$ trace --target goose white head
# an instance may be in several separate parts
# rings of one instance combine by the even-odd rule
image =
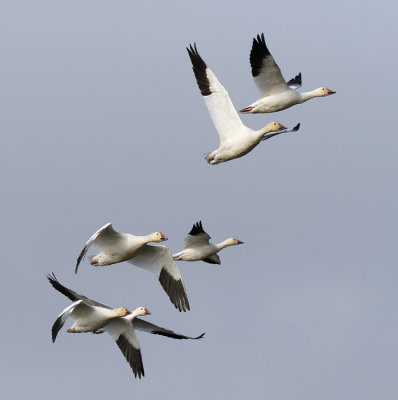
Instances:
[[[129,309],[125,307],[123,307],[115,309],[116,314],[120,317],[124,317],[125,316],[131,314],[131,311],[127,310]]]
[[[288,128],[276,121],[273,121],[265,126],[262,131],[263,133],[276,132],[286,129]]]
[[[133,314],[137,316],[139,316],[150,315],[151,313],[147,308],[143,307],[138,307],[138,308],[134,310]]]
[[[149,236],[151,236],[151,241],[154,242],[160,242],[168,240],[168,239],[163,233],[159,232],[156,232]]]
[[[325,87],[321,87],[321,88],[316,89],[316,93],[317,97],[322,97],[331,95],[336,93],[336,92]]]
[[[227,239],[229,245],[233,245],[244,244],[244,242],[234,238],[229,238],[231,239]]]

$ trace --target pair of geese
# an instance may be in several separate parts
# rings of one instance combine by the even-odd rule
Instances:
[[[95,246],[101,249],[99,253],[90,257],[90,264],[94,266],[106,266],[126,261],[153,272],[157,277],[163,288],[176,308],[180,311],[191,310],[180,271],[174,260],[191,261],[203,261],[214,264],[221,264],[220,258],[217,253],[227,246],[242,244],[240,240],[231,238],[215,245],[209,242],[211,238],[204,230],[200,220],[192,228],[185,240],[185,246],[183,250],[173,255],[165,245],[150,245],[149,242],[161,242],[168,239],[163,233],[157,232],[143,236],[121,233],[113,229],[112,224],[108,223],[95,232],[86,243],[77,260],[75,271],[77,273],[79,265],[84,258],[89,248]],[[151,314],[145,307],[139,307],[132,312],[126,307],[113,309],[68,289],[59,282],[54,274],[46,276],[54,288],[74,302],[61,312],[52,327],[52,339],[54,343],[58,333],[70,316],[76,322],[68,329],[69,333],[91,332],[96,333],[108,332],[119,347],[132,369],[135,377],[145,376],[139,342],[135,333],[135,329],[141,330],[178,339],[196,339],[203,338],[204,334],[197,337],[189,337],[141,320],[137,317]]]
[[[185,246],[183,250],[173,255],[166,246],[151,246],[148,242],[162,242],[168,238],[159,231],[142,237],[118,232],[114,230],[111,223],[106,224],[91,236],[77,259],[75,274],[91,245],[99,247],[101,252],[89,258],[92,266],[104,266],[126,261],[151,271],[157,276],[163,288],[178,311],[185,311],[190,309],[187,296],[180,272],[174,260],[193,261],[201,260],[209,263],[220,264],[218,252],[225,247],[244,243],[236,239],[228,239],[216,245],[209,243],[210,237],[203,229],[201,222],[197,222],[185,239]],[[125,307],[114,309],[83,296],[63,286],[53,274],[47,276],[51,285],[57,290],[74,302],[58,316],[52,328],[52,337],[53,343],[68,317],[76,320],[68,332],[72,333],[85,332],[101,333],[106,332],[114,339],[133,371],[135,377],[145,376],[139,342],[135,333],[135,329],[179,339],[198,339],[205,336],[189,337],[144,321],[137,317],[151,314],[145,307],[139,307],[132,312]],[[211,70],[200,56],[195,45],[187,48],[193,67],[196,80],[220,139],[220,147],[204,156],[209,164],[219,164],[242,156],[248,153],[262,141],[282,133],[298,131],[300,123],[290,131],[283,125],[275,121],[256,131],[244,126],[233,105],[228,93]],[[305,93],[295,91],[301,86],[301,72],[288,82],[285,81],[278,66],[268,49],[263,34],[254,38],[250,58],[253,78],[261,93],[260,99],[239,111],[243,113],[267,113],[279,111],[304,102],[312,98],[328,96],[336,92],[324,87]]]
[[[219,81],[214,73],[206,64],[197,51],[196,44],[187,48],[199,89],[204,98],[209,113],[220,139],[220,145],[218,149],[205,154],[205,158],[209,164],[217,164],[244,156],[256,147],[260,142],[282,133],[299,131],[300,122],[290,131],[283,125],[275,121],[268,124],[260,130],[252,130],[243,124],[226,90]],[[254,38],[250,55],[251,70],[253,78],[261,93],[260,98],[249,106],[239,110],[243,113],[269,113],[283,110],[316,97],[324,97],[337,93],[325,87],[321,87],[310,92],[300,93],[295,90],[301,87],[301,72],[288,82],[284,79],[279,68],[265,44],[264,33]]]

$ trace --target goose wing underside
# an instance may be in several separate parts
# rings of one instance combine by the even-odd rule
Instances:
[[[216,76],[206,64],[199,54],[195,45],[191,45],[187,50],[193,66],[193,70],[201,93],[204,97],[205,103],[214,125],[219,135],[221,144],[235,136],[239,135],[239,131],[243,129],[244,126],[233,104],[227,91],[219,81]]]
[[[127,261],[130,263],[153,272],[158,278],[163,288],[176,308],[180,311],[190,310],[189,303],[180,271],[172,257],[169,249],[165,246],[156,246],[145,244],[147,245],[142,246],[135,256]]]
[[[264,35],[262,32],[261,36],[257,34],[257,38],[253,38],[253,42],[250,57],[250,61],[252,73],[255,82],[261,93],[261,98],[288,90],[289,88],[280,70],[273,57],[269,51],[265,42]]]

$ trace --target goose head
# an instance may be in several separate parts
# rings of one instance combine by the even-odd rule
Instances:
[[[159,232],[156,232],[151,235],[151,240],[149,241],[156,242],[160,242],[168,240],[168,239],[163,233]]]
[[[325,87],[321,87],[316,90],[318,98],[319,97],[328,96],[336,93],[336,92]]]
[[[231,239],[227,239],[228,243],[228,245],[233,245],[244,244],[244,242],[234,238],[229,238]]]
[[[288,128],[276,121],[274,121],[266,125],[264,129],[266,133],[271,132],[277,132]]]
[[[123,307],[115,309],[115,311],[117,315],[117,316],[122,317],[123,317],[127,315],[131,314],[131,311],[127,310],[129,309],[125,307]]]
[[[143,307],[138,307],[138,308],[134,310],[133,314],[135,314],[137,316],[141,316],[150,315],[151,313],[147,308]]]

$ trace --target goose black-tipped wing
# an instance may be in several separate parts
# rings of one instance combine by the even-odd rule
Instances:
[[[192,228],[188,235],[185,239],[185,248],[197,247],[204,246],[208,245],[211,238],[204,230],[201,221],[195,223]]]
[[[140,378],[145,375],[144,370],[142,359],[141,350],[136,348],[130,344],[129,340],[125,336],[121,335],[116,342],[122,353],[128,362],[132,370],[133,370],[134,376]]]
[[[184,286],[182,278],[176,280],[164,266],[161,270],[159,277],[159,281],[165,291],[169,297],[170,300],[179,311],[183,311],[190,310],[190,306]]]
[[[196,80],[202,95],[204,96],[204,100],[214,125],[219,135],[221,144],[234,137],[239,136],[241,130],[245,128],[234,107],[227,91],[219,81],[216,76],[206,64],[199,54],[195,45],[191,45],[187,50],[191,60]]]
[[[143,320],[139,318],[135,318],[132,322],[134,328],[137,330],[145,331],[145,332],[157,335],[160,335],[175,339],[188,339],[195,340],[200,339],[204,337],[205,333],[203,333],[196,337],[192,337],[180,334],[173,331],[156,325]]]
[[[293,78],[287,82],[287,85],[292,89],[297,89],[301,87],[302,85],[302,79],[301,72]]]
[[[169,249],[165,246],[143,245],[135,256],[127,261],[139,267],[152,271],[158,278],[163,288],[176,308],[180,311],[190,310],[188,299],[179,269],[172,257]]]
[[[63,294],[72,301],[82,300],[87,304],[93,306],[101,307],[109,309],[111,309],[112,308],[108,306],[95,301],[68,288],[62,285],[57,279],[54,273],[47,275],[47,278],[51,285],[58,291]]]
[[[97,247],[102,248],[114,243],[123,238],[123,234],[120,233],[114,230],[111,223],[107,223],[102,227],[95,232],[86,243],[86,244],[81,252],[78,257],[75,268],[75,274],[77,273],[80,262],[83,260],[89,248],[93,245]]]
[[[212,264],[216,264],[220,265],[221,263],[221,261],[218,255],[219,254],[214,254],[204,259],[201,260],[203,261]]]
[[[61,312],[56,320],[53,325],[51,330],[52,332],[52,341],[55,342],[58,333],[63,326],[65,322],[75,308],[76,307],[84,301],[82,300],[78,300],[73,303]]]
[[[264,34],[262,33],[261,35],[257,35],[257,38],[253,38],[253,42],[250,56],[250,60],[252,75],[261,93],[261,97],[270,96],[268,95],[285,91],[288,87],[283,77],[279,68],[265,43]]]
[[[108,324],[104,326],[103,330],[110,334],[115,341],[124,356],[132,369],[135,377],[139,377],[144,376],[144,370],[140,346],[138,339],[131,321],[125,318],[117,318],[110,321]]]

